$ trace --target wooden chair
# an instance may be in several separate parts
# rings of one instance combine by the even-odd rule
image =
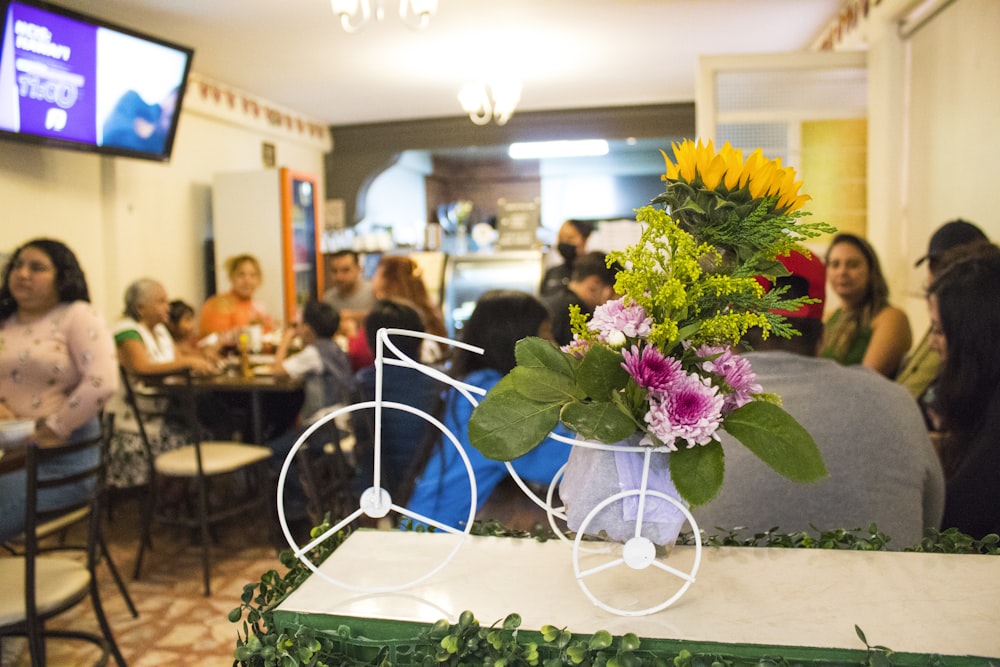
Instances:
[[[189,371],[131,377],[122,367],[121,374],[127,403],[134,412],[147,459],[149,484],[142,510],[142,530],[133,577],[139,578],[146,548],[151,546],[151,528],[154,523],[174,525],[197,530],[201,544],[204,594],[210,596],[211,552],[211,530],[216,524],[234,519],[273,514],[274,483],[268,465],[271,452],[270,448],[231,441],[201,440],[203,430],[197,418],[196,390]],[[161,453],[154,453],[148,427],[150,418],[176,417],[186,434],[189,444]],[[233,479],[237,473],[245,474],[242,493],[237,497],[216,498],[215,494],[225,491],[220,482]],[[165,502],[164,483],[170,483],[184,491],[179,506],[171,507]],[[193,491],[193,504],[187,491]]]
[[[111,654],[120,667],[126,664],[116,644],[101,603],[95,569],[100,556],[101,515],[100,506],[104,493],[104,480],[113,416],[109,414],[102,422],[102,432],[97,437],[56,448],[43,448],[29,444],[26,454],[26,510],[23,554],[0,559],[0,587],[5,593],[0,598],[0,636],[26,636],[33,667],[46,666],[46,637],[81,640],[96,644],[103,654],[95,664],[104,665]],[[44,527],[67,517],[79,517],[81,511],[87,520],[87,535],[84,559],[56,555],[64,549],[60,546],[42,546],[39,542]],[[46,622],[86,599],[89,595],[102,634],[73,630],[46,630]],[[86,456],[88,449],[98,453],[85,468],[63,477],[39,476],[39,469],[46,464],[67,455]],[[75,499],[54,504],[51,493],[71,492]],[[79,488],[88,490],[80,497]]]

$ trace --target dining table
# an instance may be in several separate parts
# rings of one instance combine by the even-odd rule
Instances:
[[[16,471],[24,468],[26,463],[26,455],[27,447],[31,445],[33,433],[26,433],[22,435],[14,436],[9,436],[5,433],[0,434],[0,474],[4,474]]]
[[[221,367],[221,372],[209,375],[192,375],[191,380],[192,388],[197,392],[208,392],[235,397],[239,400],[245,397],[249,415],[249,441],[255,444],[266,444],[266,397],[273,396],[291,397],[294,393],[302,393],[304,384],[303,379],[276,375],[271,372],[273,357],[269,355],[251,355],[250,364],[251,373],[245,374],[241,371],[238,359],[228,359]]]
[[[24,468],[26,460],[26,451],[24,447],[16,447],[4,445],[0,449],[0,475],[15,471]]]

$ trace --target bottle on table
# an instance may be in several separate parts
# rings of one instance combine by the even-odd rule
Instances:
[[[244,332],[239,334],[238,341],[238,350],[241,375],[248,379],[253,377],[253,371],[250,359],[250,342],[249,335]]]

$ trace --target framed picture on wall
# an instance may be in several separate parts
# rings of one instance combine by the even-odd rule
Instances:
[[[262,150],[261,155],[262,159],[262,163],[265,168],[274,168],[276,165],[276,149],[274,144],[269,142],[262,142]]]

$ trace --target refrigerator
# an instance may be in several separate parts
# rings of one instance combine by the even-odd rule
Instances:
[[[292,322],[306,300],[322,297],[323,292],[324,266],[320,249],[320,226],[318,180],[316,176],[285,168],[254,171],[217,173],[214,177],[212,190],[213,240],[218,292],[228,290],[228,277],[223,266],[227,258],[237,254],[248,253],[258,257],[262,268],[262,281],[255,298],[263,303],[275,321]]]
[[[471,314],[480,295],[491,289],[508,289],[526,292],[537,296],[543,272],[543,253],[536,250],[484,252],[461,255],[450,255],[446,259],[442,305],[449,336],[459,338],[463,324]]]

